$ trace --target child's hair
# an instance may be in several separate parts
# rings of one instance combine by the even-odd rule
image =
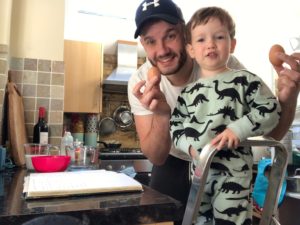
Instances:
[[[229,13],[225,10],[219,7],[205,7],[196,11],[193,15],[189,21],[186,26],[186,30],[185,35],[186,33],[186,39],[187,43],[191,43],[191,31],[198,25],[203,24],[205,25],[211,18],[215,18],[220,20],[220,21],[223,25],[227,26],[231,40],[235,37],[235,24],[232,18]]]

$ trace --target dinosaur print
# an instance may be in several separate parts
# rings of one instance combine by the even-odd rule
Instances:
[[[226,158],[227,161],[232,161],[229,159],[234,158],[240,158],[239,156],[234,154],[233,151],[229,150],[222,150],[220,151],[214,156],[220,158],[222,160],[224,158]]]
[[[257,107],[258,112],[259,110],[259,115],[262,115],[264,118],[266,112],[267,113],[271,113],[275,110],[276,110],[277,105],[275,102],[273,106],[271,109],[266,108],[268,107],[262,106]]]
[[[245,96],[250,96],[258,90],[259,86],[263,85],[260,83],[262,82],[256,81],[254,81],[250,83],[247,90],[246,91]]]
[[[252,106],[250,107],[257,108],[258,106],[265,105],[269,105],[269,102],[265,103],[257,104],[259,103],[254,102],[254,99],[252,99],[248,104]]]
[[[234,150],[242,155],[252,155],[251,152],[250,150],[250,152],[246,151],[243,151],[246,149],[242,147],[239,147]]]
[[[206,193],[207,196],[212,197],[215,193],[215,189],[214,191],[215,187],[215,185],[219,182],[216,180],[214,180],[211,185],[211,193]]]
[[[209,120],[202,132],[199,133],[196,129],[189,127],[188,127],[184,129],[185,131],[185,136],[188,138],[193,138],[195,142],[196,141],[199,141],[199,137],[205,133],[209,125],[209,124],[213,122],[212,120]]]
[[[252,220],[249,218],[247,218],[243,223],[242,225],[252,225]]]
[[[236,198],[225,198],[228,200],[245,200],[249,202],[250,202],[250,199],[248,195],[244,196]]]
[[[184,99],[185,98],[183,98],[180,96],[178,96],[177,101],[181,106],[186,105],[186,103]]]
[[[240,77],[236,77],[231,81],[228,82],[224,81],[224,83],[231,84],[229,83],[234,83],[234,85],[241,84],[243,86],[248,85],[248,82],[246,77],[242,76]]]
[[[238,119],[238,117],[237,117],[233,108],[229,106],[225,106],[224,108],[219,109],[216,113],[212,114],[212,113],[207,116],[214,116],[219,114],[223,114],[223,115],[224,120],[226,116],[229,116],[230,118],[230,120],[234,121]]]
[[[232,194],[236,194],[235,193],[239,194],[241,191],[248,190],[248,188],[246,188],[237,183],[233,182],[226,182],[228,183],[223,183],[221,188],[220,189],[221,192],[229,193],[227,192],[232,191]]]
[[[213,174],[215,175],[219,175],[223,174],[226,175],[228,174],[229,176],[233,176],[230,172],[228,167],[227,167],[224,165],[220,163],[214,162],[211,163],[211,168],[216,170],[221,171],[217,174]]]
[[[250,169],[248,165],[246,164],[243,166],[242,166],[241,170],[237,170],[233,169],[234,171],[239,172],[243,172],[251,170]]]
[[[234,102],[238,101],[241,104],[243,104],[241,100],[240,96],[236,89],[232,88],[227,88],[222,90],[218,90],[218,84],[219,84],[218,80],[216,80],[212,82],[216,83],[215,84],[215,92],[219,95],[218,99],[224,99],[224,97],[230,97],[232,102],[233,100]]]
[[[227,214],[230,218],[233,215],[239,216],[240,213],[247,210],[248,209],[242,206],[243,205],[238,205],[238,207],[233,207],[227,208],[227,209],[223,211],[219,211],[219,210],[215,208],[217,212],[221,213],[222,214]]]
[[[260,128],[261,127],[261,123],[256,122],[255,125],[251,130],[253,132],[254,132]]]
[[[215,224],[216,225],[237,225],[233,222],[228,220],[224,220],[219,218],[214,218]]]
[[[176,118],[180,117],[184,118],[188,117],[188,115],[181,113],[176,107],[173,112],[173,114]]]
[[[211,221],[213,218],[213,213],[211,209],[210,209],[206,211],[202,213],[201,212],[201,216],[205,217],[206,220],[205,223]]]
[[[181,124],[179,121],[175,121],[171,120],[170,122],[170,126],[179,126],[177,125]]]
[[[179,139],[183,134],[184,136],[184,129],[178,129],[180,130],[175,130],[173,133],[173,138],[172,139],[174,143],[177,138],[176,144],[177,144]]]
[[[211,88],[211,86],[205,86],[204,84],[200,83],[196,83],[191,89],[187,91],[188,90],[181,91],[183,92],[193,94],[194,91],[198,91],[197,92],[202,88],[204,87],[207,88]]]
[[[202,94],[198,94],[190,105],[188,105],[188,107],[192,106],[196,106],[200,103],[203,103],[204,101],[209,102],[209,100],[205,97],[206,96]]]
[[[211,131],[215,131],[215,133],[216,135],[221,133],[226,129],[227,125],[226,124],[222,124],[216,127],[211,129]]]
[[[196,116],[194,115],[193,114],[191,121],[190,119],[190,123],[204,124],[206,122],[200,122],[198,121]]]

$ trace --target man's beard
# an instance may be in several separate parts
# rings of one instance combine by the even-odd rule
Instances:
[[[165,73],[162,73],[161,69],[158,67],[157,67],[157,63],[155,62],[159,61],[159,59],[157,60],[153,60],[149,59],[150,63],[154,66],[156,66],[160,71],[163,75],[172,75],[178,72],[184,65],[187,59],[187,54],[185,50],[181,50],[180,52],[179,59],[177,66],[172,70]],[[170,54],[174,54],[172,53],[167,53]]]

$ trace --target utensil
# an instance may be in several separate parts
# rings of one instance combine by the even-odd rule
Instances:
[[[34,168],[32,164],[32,160],[31,158],[35,156],[44,156],[49,155],[50,145],[48,144],[43,144],[29,143],[25,143],[24,146],[25,160],[26,168],[29,170],[34,170]]]
[[[110,142],[99,141],[97,142],[103,144],[105,148],[116,149],[121,147],[121,143],[115,142],[116,141],[109,143]]]
[[[70,156],[56,155],[52,156],[33,156],[32,159],[31,157],[33,166],[36,172],[58,172],[65,171],[67,168],[70,162],[71,158]]]
[[[113,118],[116,123],[117,126],[122,130],[127,130],[133,123],[133,116],[131,112],[129,107],[125,105],[121,105],[115,110],[113,114]]]
[[[99,134],[104,136],[109,135],[115,132],[116,130],[116,125],[114,120],[110,117],[106,117],[102,119],[99,124]]]

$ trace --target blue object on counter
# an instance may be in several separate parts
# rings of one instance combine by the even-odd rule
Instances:
[[[119,171],[122,173],[127,174],[125,175],[132,177],[133,179],[136,175],[136,172],[134,168],[132,167],[129,167],[125,168],[126,169]]]
[[[269,183],[268,179],[265,175],[265,173],[266,169],[272,165],[272,163],[271,159],[267,158],[269,159],[264,159],[260,160],[257,167],[258,167],[258,170],[256,179],[254,185],[253,194],[253,198],[260,208],[263,208],[266,195]],[[286,192],[286,188],[287,184],[286,179],[284,179],[281,191],[278,202],[278,204],[279,206],[282,202],[284,198]]]

